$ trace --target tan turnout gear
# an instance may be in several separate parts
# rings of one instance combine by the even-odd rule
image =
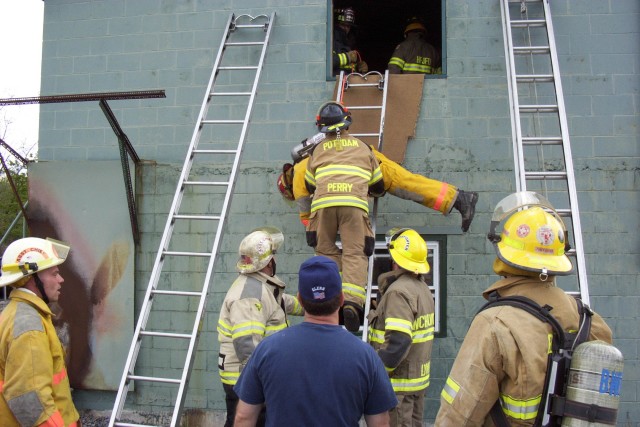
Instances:
[[[303,315],[303,310],[294,296],[284,293],[285,285],[279,278],[268,276],[260,271],[246,274],[241,274],[234,282],[226,295],[221,308],[217,331],[220,344],[219,371],[222,383],[234,385],[237,380],[242,369],[257,345],[263,338],[283,329],[288,326],[286,314]]]
[[[372,148],[374,154],[379,163],[386,192],[400,198],[418,203],[428,208],[436,210],[445,215],[449,214],[457,197],[458,190],[456,186],[429,178],[422,175],[413,173],[404,168],[399,164],[389,159],[374,148]],[[304,175],[307,167],[308,156],[285,170],[277,182],[279,190],[287,200],[294,199],[297,204],[301,221],[307,225],[311,209],[311,196],[305,185]]]
[[[505,414],[512,426],[532,426],[536,416],[544,384],[552,327],[517,307],[501,306],[487,309],[474,318],[463,342],[441,394],[441,406],[434,424],[442,427],[475,426],[491,426],[489,411],[498,398],[502,400]],[[550,312],[559,322],[565,331],[578,331],[579,316],[575,299],[556,286],[553,280],[542,281],[535,277],[511,276],[498,281],[482,294],[486,298],[496,290],[501,297],[520,295],[529,298],[542,306],[548,305],[554,308]],[[612,342],[611,330],[599,315],[593,314],[589,340],[599,339],[608,343]]]
[[[430,381],[430,363],[434,332],[434,301],[427,284],[421,276],[402,269],[398,269],[379,275],[378,282],[380,295],[377,307],[369,313],[370,326],[368,338],[370,343],[382,359],[399,402],[398,406],[389,412],[393,426],[403,426],[421,425],[424,411],[424,396]]]
[[[376,197],[382,195],[384,185],[379,165],[370,147],[359,139],[351,137],[345,129],[339,135],[333,133],[327,134],[327,139],[317,145],[310,154],[305,177],[308,192],[313,193],[309,223],[307,230],[307,243],[315,249],[316,254],[326,256],[334,260],[342,271],[345,300],[353,303],[360,307],[364,306],[366,292],[368,257],[373,252],[374,239],[368,214],[369,208],[368,194],[371,190]],[[340,232],[342,247],[341,251],[336,245],[337,232]],[[324,122],[319,124],[327,127],[328,123]]]

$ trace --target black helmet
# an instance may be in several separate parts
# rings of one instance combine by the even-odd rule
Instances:
[[[323,133],[330,133],[335,132],[343,128],[347,130],[352,122],[351,118],[351,114],[347,109],[337,102],[327,102],[319,108],[316,119],[316,125],[318,126],[318,130]]]
[[[350,7],[339,9],[335,9],[336,17],[336,22],[351,25],[355,25],[355,14],[354,9]]]

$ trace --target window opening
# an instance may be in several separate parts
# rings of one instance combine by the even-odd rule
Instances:
[[[332,55],[333,49],[333,41],[334,9],[350,7],[354,9],[355,15],[355,26],[350,32],[353,39],[354,48],[359,51],[363,60],[367,63],[369,71],[378,71],[382,73],[387,69],[387,65],[395,48],[404,38],[403,33],[408,19],[415,15],[422,18],[427,28],[427,41],[440,51],[442,59],[442,74],[446,72],[446,57],[443,38],[444,30],[444,6],[445,0],[404,0],[400,3],[383,0],[328,0],[328,58],[327,62],[329,80],[334,78]]]

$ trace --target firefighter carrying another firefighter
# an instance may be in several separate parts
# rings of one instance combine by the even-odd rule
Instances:
[[[326,139],[314,147],[310,153],[305,176],[306,191],[313,194],[310,209],[309,223],[306,232],[308,245],[314,248],[317,255],[327,256],[337,263],[342,273],[343,289],[345,301],[342,311],[344,324],[348,331],[357,332],[363,320],[363,311],[366,295],[368,257],[374,252],[375,240],[368,215],[369,209],[368,195],[378,197],[384,195],[384,184],[380,168],[371,148],[364,142],[349,135],[347,131],[351,123],[350,113],[341,105],[335,102],[327,102],[320,107],[316,119],[316,124],[319,131],[326,134]],[[335,243],[339,231],[341,236],[342,250]]]

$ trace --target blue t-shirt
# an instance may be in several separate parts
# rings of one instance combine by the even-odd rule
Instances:
[[[253,353],[234,388],[240,399],[249,404],[266,404],[266,426],[357,426],[363,414],[374,415],[394,408],[397,404],[397,399],[381,360],[371,347],[339,326],[304,323],[285,329],[261,341]]]

